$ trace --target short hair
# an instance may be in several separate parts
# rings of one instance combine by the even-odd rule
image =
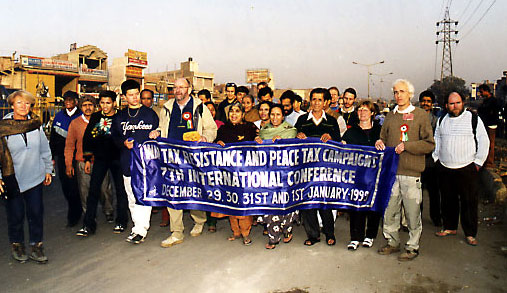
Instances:
[[[282,116],[286,117],[285,116],[283,106],[282,104],[276,103],[278,104],[274,104],[270,107],[269,114],[271,114],[272,110],[275,108],[279,108],[281,110]]]
[[[211,95],[210,91],[206,89],[204,89],[200,90],[197,94],[197,96],[203,95],[205,96],[207,100],[211,100]]]
[[[225,86],[225,90],[226,89],[229,87],[234,87],[235,95],[237,92],[237,85],[235,83],[231,82],[229,84],[228,82]]]
[[[243,96],[243,100],[246,98],[250,99],[253,104],[255,103],[255,100],[253,96],[249,94],[247,95],[244,97]]]
[[[242,104],[238,102],[237,102],[235,103],[234,103],[229,106],[228,107],[228,113],[226,114],[230,114],[229,113],[232,109],[234,107],[238,107],[241,111],[242,112],[244,113],[244,108]],[[229,115],[228,116],[229,118]]]
[[[241,92],[246,94],[247,96],[249,93],[249,91],[247,87],[245,86],[239,86],[238,88],[237,86],[236,93]]]
[[[257,85],[257,87],[262,86],[263,86],[267,87],[268,85],[266,82],[262,81],[263,82],[259,82]]]
[[[295,98],[295,94],[292,90],[288,90],[283,93],[282,94],[279,100],[281,101],[285,99],[290,99],[290,103],[292,104],[294,102]]]
[[[12,106],[14,102],[14,100],[18,97],[20,97],[28,101],[32,105],[34,105],[36,101],[35,97],[30,92],[22,90],[18,90],[10,94],[7,98],[7,100],[8,104]]]
[[[297,94],[294,95],[294,100],[300,103],[302,103],[303,100],[301,96]]]
[[[117,95],[114,91],[106,90],[101,92],[100,91],[99,97],[99,101],[103,98],[112,98],[110,99],[114,102],[116,99]]]
[[[79,108],[81,108],[83,103],[86,102],[90,102],[94,105],[92,106],[96,106],[96,101],[95,97],[94,97],[90,95],[85,95],[80,99],[79,104]]]
[[[419,96],[419,102],[421,102],[423,97],[427,97],[431,98],[432,103],[436,102],[435,101],[435,96],[433,92],[429,90],[424,90],[426,91],[421,92]]]
[[[456,91],[451,91],[450,93],[444,96],[444,104],[448,104],[449,96],[454,93],[459,95],[463,103],[463,100],[464,102],[463,96],[460,92]]]
[[[490,89],[489,85],[485,84],[481,84],[480,86],[479,84],[478,90],[481,91],[485,91],[489,93],[491,93],[491,87]]]
[[[121,84],[122,95],[126,95],[127,91],[129,90],[136,89],[140,90],[140,85],[137,81],[130,79],[129,79],[125,81]]]
[[[368,100],[363,100],[365,101],[360,102],[357,108],[359,109],[360,108],[363,106],[367,107],[372,113],[378,113],[377,109],[375,108],[375,104]]]
[[[148,89],[143,89],[141,92],[141,96],[143,92],[149,92],[150,93],[152,98],[154,98],[154,92],[152,90]]]
[[[357,98],[357,94],[355,89],[353,88],[348,88],[344,91],[343,95],[347,94],[345,93],[349,93],[353,95],[354,95],[354,99]]]
[[[204,103],[205,106],[212,105],[215,110],[216,111],[217,111],[217,107],[216,104],[210,101]]]
[[[72,99],[77,100],[79,99],[79,95],[74,91],[69,91],[71,90],[67,91],[63,94],[63,98],[64,100],[68,99]]]
[[[259,103],[259,110],[260,108],[263,104],[264,104],[268,105],[269,109],[270,107],[270,110],[273,105],[273,103],[269,101],[263,101]]]
[[[340,95],[340,91],[339,90],[336,86],[333,86],[329,88],[328,91],[335,90],[339,93],[337,94]]]
[[[259,99],[264,96],[268,94],[272,97],[273,97],[273,92],[271,88],[267,86],[265,87],[260,90],[259,89],[258,95],[258,99]]]
[[[324,100],[324,101],[328,101],[331,100],[331,96],[328,90],[324,88],[314,88],[310,93],[310,101],[311,101],[314,94],[323,94]]]
[[[394,86],[401,83],[406,85],[408,89],[410,98],[411,100],[414,96],[414,94],[415,90],[413,84],[409,81],[405,79],[398,79],[393,82],[392,86],[394,89]]]

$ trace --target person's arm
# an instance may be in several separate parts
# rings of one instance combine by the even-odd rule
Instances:
[[[84,161],[87,162],[91,161],[93,156],[94,140],[92,135],[92,131],[95,126],[99,120],[99,119],[94,118],[99,116],[94,115],[93,114],[84,132],[83,136],[82,149]]]
[[[482,166],[486,160],[489,152],[490,141],[485,127],[483,121],[479,118],[481,117],[477,117],[478,121],[476,129],[477,147],[477,151],[475,156],[474,163],[478,166]]]
[[[76,148],[77,139],[77,135],[75,129],[76,128],[77,128],[75,123],[71,123],[69,126],[67,138],[66,137],[65,144],[64,153],[65,159],[66,173],[68,177],[72,177],[74,174],[74,169],[72,164],[74,157],[74,152]]]
[[[44,164],[45,170],[45,178],[43,184],[47,186],[51,183],[52,179],[51,172],[52,174],[53,167],[51,151],[47,138],[42,127],[41,126],[39,130],[40,136],[40,156],[42,159]]]
[[[404,150],[412,154],[417,155],[424,155],[429,153],[433,151],[435,147],[435,144],[433,134],[433,130],[430,123],[429,119],[429,115],[422,113],[424,114],[419,116],[421,120],[421,126],[419,129],[419,139],[414,139],[404,142],[403,141],[404,146]]]
[[[207,107],[203,105],[203,110],[201,119],[202,127],[202,132],[201,137],[205,138],[207,142],[212,142],[216,139],[217,135],[217,130],[218,128],[213,118],[211,113]]]
[[[439,154],[441,143],[441,124],[443,123],[437,121],[437,123],[435,129],[434,138],[435,144],[435,148],[433,152],[432,153],[432,157],[435,163],[436,162],[439,160]]]

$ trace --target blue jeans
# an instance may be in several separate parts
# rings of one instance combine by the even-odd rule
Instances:
[[[7,216],[9,241],[12,243],[24,243],[24,224],[25,212],[28,220],[30,245],[31,244],[42,242],[43,230],[43,211],[42,188],[42,183],[24,192],[20,195],[9,198],[6,202],[6,211]]]

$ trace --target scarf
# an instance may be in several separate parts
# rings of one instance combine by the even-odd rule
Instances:
[[[277,127],[273,127],[271,123],[266,124],[261,130],[260,129],[259,135],[263,140],[270,139],[278,135],[279,136],[283,139],[291,138],[295,138],[297,134],[297,130],[288,123],[285,120],[282,124]]]

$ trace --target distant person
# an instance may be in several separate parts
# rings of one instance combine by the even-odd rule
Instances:
[[[138,82],[129,79],[123,82],[121,86],[121,90],[128,104],[127,108],[121,110],[113,120],[112,129],[112,137],[118,148],[120,148],[120,160],[126,194],[127,194],[128,202],[132,220],[134,224],[131,232],[125,241],[135,244],[143,243],[150,225],[151,211],[151,206],[138,205],[131,186],[131,173],[130,168],[131,150],[134,146],[134,142],[141,143],[148,140],[150,131],[158,128],[159,119],[156,113],[151,109],[143,105],[140,100],[140,86]]]
[[[71,121],[81,116],[82,112],[78,109],[77,104],[79,96],[75,91],[68,91],[63,94],[64,104],[64,108],[55,115],[52,126],[49,140],[54,163],[57,170],[63,193],[68,205],[67,220],[67,227],[73,227],[79,223],[82,213],[82,209],[78,186],[77,180],[75,176],[69,177],[66,174],[65,158],[64,154],[65,142]]]
[[[141,103],[145,106],[149,108],[151,108],[153,107],[154,99],[154,93],[152,90],[148,89],[143,89],[141,92]]]
[[[296,93],[294,97],[293,110],[301,115],[305,114],[306,112],[301,109],[303,101],[302,97],[297,94]]]
[[[245,112],[245,116],[244,120],[248,122],[252,122],[252,123],[259,120],[260,119],[259,112],[255,107],[255,101],[252,95],[248,95],[244,97],[243,96],[243,100],[242,104]]]
[[[481,118],[469,111],[465,111],[462,97],[454,91],[446,99],[446,106],[448,114],[439,120],[435,132],[435,140],[436,146],[432,156],[437,165],[440,190],[442,194],[442,207],[443,229],[435,234],[436,236],[443,237],[457,234],[457,229],[460,217],[465,237],[466,243],[473,246],[477,246],[478,204],[479,176],[478,172],[487,157],[489,142],[488,135]]]
[[[259,82],[257,85],[257,90],[259,91],[263,88],[268,87],[268,84],[265,82]]]
[[[222,121],[218,120],[216,120],[216,111],[217,105],[212,102],[207,102],[203,104],[209,109],[209,110],[213,118],[214,119],[217,126],[217,129],[224,125],[224,123]]]
[[[297,138],[302,139],[309,137],[318,137],[324,143],[330,140],[341,141],[340,131],[336,119],[325,114],[324,109],[325,104],[330,102],[331,98],[327,89],[321,88],[314,88],[310,94],[310,100],[312,111],[299,117],[295,127],[298,131]],[[322,219],[323,225],[322,231],[325,235],[327,245],[335,245],[336,241],[334,231],[334,221],[333,214],[331,209],[305,209],[300,211],[303,218],[304,227],[307,234],[307,240],[305,240],[304,245],[311,246],[320,241],[320,229],[317,214],[318,211]]]
[[[259,103],[263,101],[266,101],[273,102],[273,92],[271,88],[269,87],[265,87],[258,91],[258,99]]]
[[[484,166],[487,168],[495,168],[494,155],[494,151],[496,131],[499,121],[499,113],[501,110],[499,106],[496,98],[492,95],[491,90],[489,86],[485,84],[481,84],[478,88],[479,93],[483,100],[482,104],[478,107],[478,114],[485,125],[487,130],[490,144],[488,156],[486,162]]]
[[[421,173],[422,189],[426,189],[428,193],[430,201],[430,218],[435,226],[442,226],[441,205],[441,195],[438,186],[439,186],[436,165],[430,153],[425,155],[426,159],[425,166],[425,170]],[[432,91],[427,90],[420,93],[419,98],[419,106],[428,113],[433,132],[434,134],[438,118],[437,116],[433,114],[433,104],[435,101],[435,97]]]
[[[240,86],[237,88],[236,95],[237,101],[240,103],[242,103],[243,99],[243,97],[247,96],[249,93],[249,91],[247,87],[245,86]]]
[[[53,167],[50,149],[46,136],[39,120],[31,111],[32,107],[35,103],[35,98],[31,93],[24,91],[17,91],[7,96],[7,101],[13,112],[6,115],[0,122],[0,143],[2,151],[0,155],[0,193],[3,197],[7,196],[6,200],[2,200],[6,208],[7,226],[8,235],[11,246],[11,255],[17,262],[25,263],[29,258],[39,263],[47,263],[48,259],[44,254],[43,245],[43,186],[49,185],[52,180],[51,172]],[[24,219],[25,215],[28,221],[29,235],[29,241],[31,252],[28,256],[25,251]]]
[[[204,104],[208,102],[212,102],[212,99],[210,91],[206,89],[201,89],[197,94],[197,96]]]
[[[236,94],[237,87],[235,83],[227,83],[225,87],[226,94],[226,98],[218,105],[216,120],[217,119],[225,123],[227,120],[226,111],[225,113],[225,108],[230,105],[236,103],[237,99]]]
[[[335,86],[333,86],[328,89],[331,95],[331,103],[330,101],[329,107],[332,111],[339,112],[340,108],[339,109],[338,101],[340,97],[340,93],[338,88]]]
[[[396,152],[399,156],[399,160],[396,177],[388,204],[384,214],[383,233],[388,243],[377,251],[382,255],[388,255],[400,251],[400,238],[399,234],[402,206],[404,209],[409,231],[409,237],[405,247],[405,252],[398,256],[398,261],[409,261],[415,259],[419,254],[419,243],[422,232],[421,208],[422,196],[420,177],[425,167],[425,154],[430,153],[434,148],[433,131],[427,114],[424,110],[414,107],[410,102],[414,95],[414,87],[408,80],[398,79],[393,84],[393,92],[397,105],[386,117],[380,133],[380,139],[376,141],[375,146],[378,150],[383,150],[387,147],[394,147]]]
[[[293,106],[295,99],[295,93],[291,90],[287,90],[281,95],[280,100],[281,103],[283,107],[284,112],[285,122],[286,122],[292,126],[294,126],[297,121],[297,120],[301,114],[298,113],[293,110]]]
[[[344,92],[343,95],[344,105],[342,109],[342,115],[346,123],[348,129],[349,128],[350,128],[358,123],[358,115],[355,109],[354,103],[355,103],[357,95],[355,89],[351,88],[347,88]]]

